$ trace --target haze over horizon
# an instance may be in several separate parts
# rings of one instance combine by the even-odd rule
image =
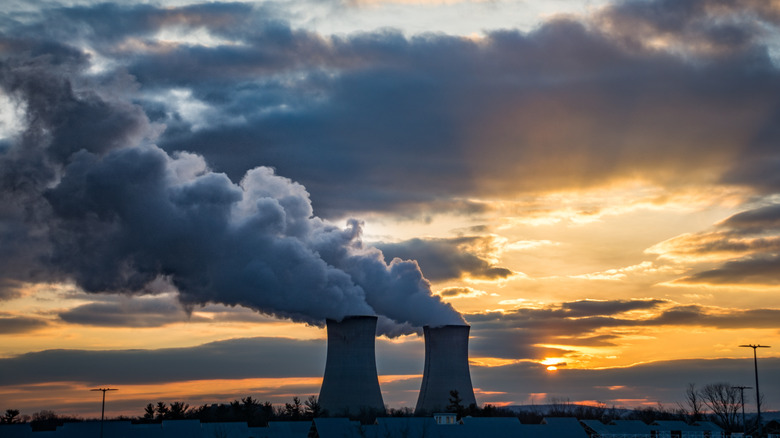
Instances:
[[[0,393],[0,408],[95,416],[100,400],[87,390],[101,385],[120,388],[107,399],[110,414],[142,415],[145,403],[181,401],[194,405],[251,397],[279,403],[318,393],[325,360],[324,320],[355,313],[380,315],[377,360],[384,399],[391,407],[414,406],[424,364],[420,326],[469,322],[471,371],[479,404],[541,404],[554,399],[632,407],[681,402],[687,383],[753,385],[753,352],[739,345],[762,343],[758,361],[765,410],[780,409],[780,3],[757,0],[504,1],[454,0],[292,0],[200,3],[183,0],[117,2],[12,0],[0,12]]]

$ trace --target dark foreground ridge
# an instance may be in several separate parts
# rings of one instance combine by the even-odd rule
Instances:
[[[229,422],[207,423],[196,420],[166,420],[159,423],[135,424],[129,421],[108,421],[103,426],[102,436],[106,438],[334,438],[477,438],[485,437],[554,438],[602,438],[624,436],[635,438],[670,437],[709,438],[726,438],[725,431],[713,423],[705,421],[690,424],[680,421],[657,421],[647,424],[639,420],[617,420],[606,424],[598,420],[579,420],[573,417],[544,418],[539,424],[524,424],[516,417],[465,417],[459,421],[455,413],[443,413],[428,417],[379,417],[371,424],[361,424],[348,418],[318,418],[308,421],[290,421],[270,422],[265,427],[250,427],[246,422]],[[53,431],[33,432],[30,423],[4,425],[0,426],[0,438],[60,438],[101,437],[101,425],[99,421],[64,423]],[[774,438],[779,435],[770,434],[767,438]],[[770,422],[767,429],[772,431]]]

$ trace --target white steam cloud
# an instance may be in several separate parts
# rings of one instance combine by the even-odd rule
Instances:
[[[0,272],[6,285],[16,281],[71,279],[87,292],[149,293],[151,283],[164,279],[178,290],[180,301],[188,307],[216,303],[244,306],[266,314],[321,326],[326,318],[341,319],[348,315],[381,315],[380,333],[392,336],[413,332],[423,325],[464,324],[458,312],[431,293],[429,284],[414,261],[394,260],[388,265],[379,249],[363,246],[360,221],[352,220],[343,229],[314,216],[309,195],[303,186],[277,174],[269,167],[257,167],[247,172],[238,185],[224,174],[211,171],[201,156],[185,152],[170,154],[150,143],[155,129],[139,107],[98,94],[73,92],[68,77],[58,75],[51,65],[4,63],[0,72],[4,91],[27,103],[27,125],[19,140],[0,151],[3,201],[9,201],[1,219],[24,230],[27,242],[12,247],[36,252],[18,260],[35,260],[35,265],[11,272]]]

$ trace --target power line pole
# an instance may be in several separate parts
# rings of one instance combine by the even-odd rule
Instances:
[[[755,382],[757,410],[758,436],[761,437],[762,435],[762,430],[761,413],[760,408],[761,402],[759,389],[759,385],[757,363],[757,355],[756,350],[759,348],[770,348],[770,346],[766,346],[757,344],[746,344],[744,345],[740,345],[740,347],[751,348],[753,349],[754,355]]]
[[[108,388],[95,388],[97,389],[92,389],[89,391],[102,391],[103,394],[102,397],[101,422],[100,425],[100,438],[103,438],[103,425],[104,421],[105,403],[106,392],[109,391],[117,390],[118,389]]]
[[[742,418],[743,426],[743,435],[746,435],[746,426],[745,415],[744,394],[744,390],[747,389],[752,389],[752,387],[742,386],[734,386],[734,388],[736,388],[740,390],[741,398]]]

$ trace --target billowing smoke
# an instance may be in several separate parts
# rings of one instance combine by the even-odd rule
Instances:
[[[433,294],[415,261],[394,260],[388,265],[378,249],[363,246],[360,221],[352,220],[342,229],[314,216],[309,195],[303,186],[280,176],[267,166],[249,170],[238,184],[224,174],[213,172],[202,157],[188,152],[168,153],[153,144],[155,134],[162,128],[151,124],[141,108],[116,96],[116,83],[90,83],[89,92],[79,91],[73,81],[79,78],[57,72],[79,70],[83,65],[77,56],[65,57],[56,65],[51,60],[31,59],[7,61],[0,65],[0,83],[5,94],[25,113],[25,129],[0,145],[0,173],[2,180],[1,240],[12,243],[1,261],[17,260],[17,267],[0,272],[7,292],[15,281],[73,281],[85,291],[134,294],[150,293],[150,285],[163,279],[178,290],[181,302],[188,307],[212,303],[244,306],[266,314],[319,325],[327,318],[340,319],[349,314],[380,314],[380,331],[388,336],[412,332],[422,325],[461,324],[464,319],[450,306]]]

